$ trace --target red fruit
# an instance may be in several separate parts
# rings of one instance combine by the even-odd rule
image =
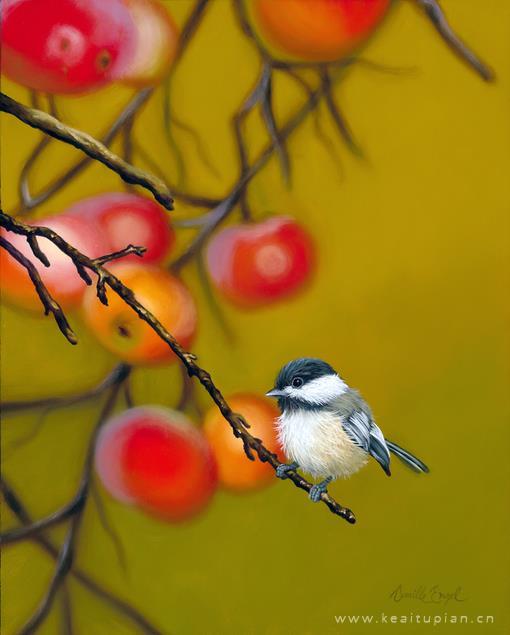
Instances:
[[[141,320],[137,315],[118,295],[111,291],[108,295],[108,307],[102,304],[97,300],[95,288],[90,287],[84,297],[82,307],[82,313],[86,324],[103,346],[123,360],[131,364],[149,365],[174,363],[177,358],[170,348],[145,321]],[[112,265],[108,267],[135,295],[137,300],[160,321],[184,348],[188,347],[195,335],[197,326],[197,311],[192,297],[182,282],[166,271],[157,267],[127,263]]]
[[[225,229],[217,233],[209,243],[206,256],[209,272],[214,283],[224,296],[240,307],[258,307],[283,299],[295,293],[309,278],[314,266],[314,247],[310,235],[290,217],[279,216],[256,224],[245,224]]]
[[[366,40],[381,21],[391,4],[390,0],[253,0],[254,16],[264,36],[283,53],[308,61],[324,62],[337,60],[350,53]]]
[[[50,267],[45,267],[33,254],[24,237],[2,230],[0,234],[34,263],[51,295],[66,309],[78,307],[87,286],[78,273],[71,259],[62,253],[55,245],[45,238],[38,238],[39,247],[50,261]],[[100,256],[108,252],[108,245],[99,229],[84,219],[63,214],[40,219],[32,224],[49,227],[84,254],[92,258]],[[17,306],[40,311],[42,305],[25,268],[12,258],[5,250],[0,249],[0,287],[3,297]]]
[[[1,69],[9,78],[33,90],[51,93],[73,93],[89,91],[102,85],[123,73],[134,52],[136,37],[135,27],[128,11],[121,0],[2,0],[2,50]]]
[[[103,427],[98,437],[95,454],[95,468],[104,486],[117,500],[135,504],[152,514],[168,521],[179,521],[189,518],[205,508],[215,491],[217,484],[217,472],[215,460],[208,442],[201,432],[181,413],[160,407],[141,407],[128,410],[107,422]]]
[[[252,461],[248,460],[244,451],[243,443],[232,434],[232,430],[217,407],[213,406],[207,413],[204,422],[204,432],[212,447],[218,464],[219,478],[221,485],[227,489],[239,492],[263,487],[274,481],[275,476],[273,468],[269,465],[258,460]],[[275,405],[267,399],[254,394],[243,393],[230,396],[227,400],[232,409],[243,416],[250,425],[249,433],[262,440],[267,449],[277,454],[282,462],[284,460],[282,451],[276,435],[275,421],[279,413]]]
[[[159,83],[168,72],[177,53],[179,37],[178,28],[165,7],[157,0],[125,0],[126,5],[130,12],[137,29],[137,41],[135,53],[122,79],[125,83],[138,87],[150,86]]]
[[[159,263],[166,257],[175,240],[175,235],[170,223],[168,214],[154,201],[145,197],[128,193],[109,193],[91,197],[78,202],[70,207],[67,212],[81,217],[88,222],[97,224],[110,244],[109,252],[118,251],[130,244],[147,247],[142,259],[133,255],[122,258],[119,262]]]

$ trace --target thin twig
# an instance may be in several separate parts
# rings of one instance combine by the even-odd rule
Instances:
[[[30,193],[28,182],[29,170],[24,172],[20,183],[21,205],[14,213],[23,215],[50,199],[54,195],[59,192],[62,188],[91,164],[92,160],[88,155],[80,159],[63,173],[51,182],[35,196]],[[117,136],[124,128],[125,124],[129,122],[141,109],[153,93],[154,88],[147,88],[140,91],[127,103],[111,125],[100,141],[106,146],[110,146]],[[42,149],[35,157],[30,156],[30,170],[33,166],[36,159],[42,157]]]
[[[62,628],[62,635],[73,635],[74,631],[73,622],[73,611],[68,582],[66,579],[61,586],[60,594],[61,598]]]
[[[212,208],[218,205],[221,200],[200,195],[196,195],[179,189],[172,185],[171,188],[175,200],[193,206],[204,208]],[[142,161],[156,174],[165,179],[165,176],[158,164],[141,144],[138,140],[134,140],[134,154],[139,156]],[[177,223],[182,222],[174,219],[173,224],[177,226]]]
[[[124,257],[131,254],[135,255],[142,258],[147,250],[147,248],[143,246],[135,246],[130,243],[127,247],[121,250],[95,258],[94,261],[97,266],[101,266],[107,263]]]
[[[70,326],[64,313],[60,305],[50,294],[33,262],[27,258],[12,244],[3,237],[0,236],[0,246],[4,249],[21,265],[25,268],[30,278],[42,304],[45,315],[52,314],[60,330],[69,342],[74,345],[78,342],[76,335]],[[36,241],[31,241],[30,245],[35,256],[37,256],[37,252]],[[38,258],[42,259],[40,253]]]
[[[123,379],[113,385],[99,415],[97,423],[91,436],[79,486],[74,500],[79,502],[71,517],[65,539],[60,549],[54,572],[45,594],[40,604],[31,617],[20,631],[19,635],[30,635],[35,632],[44,621],[50,612],[56,595],[71,569],[78,533],[83,517],[83,512],[89,492],[92,476],[93,460],[96,442],[99,430],[114,408]]]
[[[101,395],[118,381],[122,377],[126,374],[126,364],[118,364],[97,386],[74,395],[53,397],[46,397],[23,401],[5,401],[0,404],[0,409],[3,414],[45,408],[49,410],[59,408],[67,407],[88,401],[96,397]]]
[[[451,49],[456,54],[473,69],[486,81],[493,81],[495,77],[493,70],[478,57],[461,39],[454,31],[448,21],[438,1],[436,0],[414,0],[417,4],[425,13],[432,23],[438,33]]]
[[[87,133],[68,126],[46,112],[28,107],[16,101],[2,92],[0,96],[0,110],[14,116],[27,125],[40,130],[51,136],[75,147],[94,159],[102,163],[120,176],[125,182],[138,185],[150,191],[156,200],[167,209],[173,210],[173,199],[166,184],[158,178],[128,163],[122,159],[102,143]]]
[[[324,92],[325,103],[340,134],[353,154],[362,157],[363,153],[354,138],[345,118],[343,116],[334,98],[331,79],[328,69],[324,67],[321,70],[320,76]]]
[[[202,139],[197,131],[190,125],[183,121],[173,112],[170,112],[170,118],[172,123],[190,136],[195,145],[197,155],[200,159],[206,168],[210,171],[212,175],[219,179],[220,173],[208,155],[207,151]]]
[[[247,429],[249,426],[242,416],[232,411],[222,394],[213,381],[210,374],[196,363],[196,356],[184,350],[174,337],[153,314],[149,311],[137,300],[132,291],[128,288],[114,275],[77,250],[51,229],[23,223],[0,211],[0,225],[9,231],[26,236],[32,235],[45,237],[71,258],[77,266],[95,272],[101,282],[104,293],[107,286],[114,292],[144,321],[152,328],[162,340],[166,342],[185,367],[190,377],[196,377],[208,393],[232,429],[233,434],[242,440],[247,457],[254,461],[254,451],[260,460],[269,463],[275,470],[280,464],[276,455],[267,449],[260,440],[250,434]],[[329,494],[323,492],[321,499],[330,511],[351,523],[355,522],[354,514],[331,498]],[[289,479],[297,487],[309,492],[312,485],[300,475],[294,472],[289,474]]]
[[[268,162],[275,152],[275,146],[271,141],[262,151],[247,170],[236,182],[228,195],[213,209],[204,216],[201,228],[183,253],[175,259],[172,265],[172,271],[178,272],[192,259],[196,256],[212,233],[229,215],[239,200],[246,187]],[[284,141],[296,130],[305,119],[317,106],[324,94],[324,87],[321,85],[311,92],[306,102],[283,126],[280,131],[280,138]],[[197,224],[199,219],[194,219]]]
[[[47,516],[29,525],[24,525],[20,527],[6,531],[0,535],[0,545],[5,545],[21,541],[36,535],[41,531],[62,523],[70,518],[83,507],[84,501],[83,492],[78,492],[71,501],[58,510]]]
[[[199,253],[196,258],[196,262],[198,277],[205,295],[209,307],[213,316],[219,325],[225,337],[231,345],[234,341],[234,333],[224,314],[221,306],[212,287],[203,254]]]
[[[78,583],[100,599],[111,606],[122,615],[129,619],[146,635],[163,635],[162,631],[158,629],[144,616],[128,602],[120,598],[112,592],[104,587],[81,569],[73,565],[70,571],[71,575],[76,579]],[[8,507],[23,525],[30,525],[33,521],[21,499],[12,486],[2,477],[0,481],[0,490]],[[42,533],[30,538],[56,560],[60,550]]]
[[[163,91],[163,123],[167,141],[171,149],[174,153],[178,175],[176,182],[179,184],[185,180],[185,165],[182,153],[173,135],[171,128],[171,105],[170,101],[171,87],[171,82],[178,63],[192,40],[206,13],[206,11],[211,4],[209,0],[197,0],[194,5],[182,29],[179,40],[177,53],[173,63],[171,71],[164,84]]]
[[[129,409],[135,406],[133,395],[131,379],[127,378],[123,385],[123,393],[126,406]]]
[[[127,563],[125,550],[120,538],[110,522],[102,499],[94,480],[91,483],[90,491],[97,510],[99,521],[105,532],[109,537],[112,543],[120,566],[123,572],[127,574]]]

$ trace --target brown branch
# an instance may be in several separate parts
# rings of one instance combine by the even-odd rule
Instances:
[[[71,570],[78,533],[83,517],[83,513],[89,492],[91,483],[93,467],[93,461],[96,443],[100,428],[113,410],[124,379],[120,377],[118,382],[114,384],[102,408],[92,435],[90,439],[80,482],[77,492],[71,503],[75,505],[64,541],[59,552],[54,572],[45,594],[40,604],[31,617],[21,630],[19,635],[30,635],[36,632],[40,625],[44,622],[50,611],[57,593]],[[38,533],[41,527],[37,527],[33,532]],[[33,523],[32,528],[36,525],[41,523]]]
[[[61,599],[62,630],[63,635],[73,635],[75,631],[74,632],[73,619],[73,609],[69,590],[67,580],[63,584],[60,591]]]
[[[172,185],[172,192],[174,199],[192,206],[208,208],[212,208],[218,205],[221,200],[187,192],[179,189],[174,185]],[[140,157],[154,173],[164,179],[164,173],[156,161],[138,141],[134,139],[134,153]],[[175,220],[172,222],[176,226],[183,221]]]
[[[115,172],[127,183],[139,185],[150,191],[156,200],[167,209],[173,210],[173,199],[165,183],[158,178],[131,165],[118,156],[102,143],[87,133],[68,126],[46,112],[25,106],[1,92],[0,97],[0,110],[14,116],[24,123],[32,127],[43,131],[48,135],[73,146],[86,154],[90,157],[102,163]]]
[[[61,523],[67,520],[76,514],[83,506],[85,500],[82,492],[78,492],[69,503],[65,505],[60,509],[45,517],[28,525],[24,525],[14,529],[6,531],[0,535],[0,545],[4,546],[8,544],[18,542],[37,535],[41,531]]]
[[[96,386],[83,392],[74,395],[42,398],[25,401],[5,401],[0,404],[0,409],[3,414],[22,411],[44,408],[49,410],[53,409],[66,407],[85,402],[101,395],[118,381],[120,377],[124,375],[126,371],[126,364],[119,364]]]
[[[32,616],[19,632],[19,635],[31,635],[36,632],[41,624],[43,623],[50,611],[55,597],[60,587],[70,570],[72,562],[74,547],[78,530],[80,523],[81,516],[75,515],[71,520],[70,525],[63,544],[58,554],[55,571],[49,584],[48,589],[41,603]]]
[[[119,536],[109,521],[105,506],[96,485],[94,481],[92,481],[90,491],[96,508],[99,521],[103,529],[112,542],[119,564],[125,574],[127,571],[127,564],[125,551]]]
[[[22,204],[15,212],[22,214],[34,208],[48,200],[88,166],[92,159],[87,156],[81,159],[62,174],[47,185],[44,189],[34,196],[29,192],[28,179],[29,173],[35,162],[42,154],[47,143],[41,142],[42,148],[36,148],[27,161],[31,164],[26,166],[22,173],[19,186]],[[151,87],[140,90],[127,104],[116,118],[100,141],[106,146],[110,146],[119,133],[123,132],[152,95],[155,89]],[[192,10],[188,19],[184,25],[181,34],[178,57],[180,58],[191,41],[191,37],[198,27],[208,4],[208,0],[198,0]],[[37,99],[32,99],[34,109],[38,107]],[[171,70],[173,74],[177,65],[175,60]],[[182,198],[188,195],[183,194],[183,196],[174,198]],[[46,137],[47,141],[52,141]]]
[[[457,55],[474,70],[486,81],[493,81],[495,77],[492,69],[483,62],[454,31],[450,25],[438,1],[436,0],[414,0],[417,4],[425,13],[432,23],[438,33],[451,49]]]
[[[268,450],[261,441],[247,432],[248,425],[242,416],[232,411],[222,394],[213,381],[210,374],[196,363],[196,357],[191,353],[185,351],[173,336],[154,315],[145,308],[136,298],[130,289],[125,286],[117,277],[80,252],[52,230],[48,228],[25,224],[0,211],[0,225],[9,231],[26,236],[32,235],[45,237],[71,258],[77,266],[92,271],[98,275],[104,291],[107,286],[120,297],[144,321],[166,342],[185,367],[190,377],[196,377],[208,393],[232,429],[233,434],[242,440],[248,458],[254,459],[253,452],[257,454],[260,461],[269,463],[275,470],[280,464],[276,455]],[[330,511],[351,523],[355,522],[354,513],[338,503],[325,492],[320,497]],[[309,492],[312,486],[309,482],[297,473],[290,473],[289,478],[295,486]]]
[[[127,247],[121,250],[104,255],[94,259],[94,263],[98,266],[101,266],[107,263],[124,257],[128,255],[133,254],[139,257],[143,257],[143,256],[147,250],[147,248],[143,246],[135,246],[130,243]]]
[[[31,164],[22,173],[19,186],[22,204],[16,213],[24,214],[48,200],[85,169],[93,160],[87,155],[78,161],[50,183],[36,195],[32,196],[29,190],[28,179],[29,173],[35,162],[43,153],[44,147],[35,150],[28,160]],[[100,141],[106,146],[110,145],[128,122],[134,118],[153,93],[154,88],[147,88],[140,91],[127,103]],[[45,137],[49,142],[53,139]]]
[[[210,0],[196,0],[192,10],[183,27],[180,35],[178,49],[172,69],[175,69],[176,64],[182,57],[186,49],[204,18],[206,10],[211,4]]]
[[[74,345],[77,344],[77,336],[71,328],[61,307],[53,298],[45,286],[39,273],[33,263],[20,252],[17,248],[4,238],[0,236],[0,246],[4,249],[21,265],[26,269],[43,306],[45,315],[52,314],[60,330],[69,342]],[[32,239],[29,242],[33,252],[41,260],[49,265],[45,256],[43,261],[42,254],[37,246],[37,241]]]
[[[363,157],[363,153],[355,140],[349,126],[346,120],[341,113],[339,108],[334,99],[331,77],[327,68],[323,68],[320,73],[322,85],[324,92],[325,103],[338,131],[352,153],[359,157]]]
[[[70,572],[80,585],[99,598],[113,607],[122,615],[131,620],[145,635],[163,635],[161,631],[151,624],[146,617],[126,601],[120,598],[97,582],[80,568],[73,565]],[[22,501],[11,485],[2,477],[0,481],[0,490],[8,507],[23,525],[32,524],[32,519]],[[43,534],[37,534],[30,538],[54,559],[58,559],[59,549]]]
[[[270,142],[262,151],[252,164],[238,180],[230,192],[216,207],[199,219],[193,219],[195,225],[201,223],[201,228],[187,248],[172,264],[172,270],[177,273],[201,250],[205,242],[213,232],[228,216],[238,202],[248,184],[262,169],[268,162],[275,152],[274,143]],[[316,108],[324,94],[324,89],[322,85],[311,92],[306,102],[282,127],[280,131],[280,137],[284,142],[300,126],[310,112]]]

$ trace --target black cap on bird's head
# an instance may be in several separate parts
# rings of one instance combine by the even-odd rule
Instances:
[[[329,377],[341,382],[335,370],[328,363],[316,358],[299,358],[288,363],[281,369],[276,379],[274,388],[268,392],[266,396],[278,398],[279,405],[281,410],[294,406],[313,408],[328,401],[330,394],[330,382],[318,382],[323,378]],[[325,388],[328,394],[321,394],[321,387]],[[306,387],[313,388],[311,391]]]

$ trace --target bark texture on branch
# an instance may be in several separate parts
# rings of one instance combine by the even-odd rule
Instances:
[[[0,110],[14,116],[27,125],[42,131],[50,136],[73,146],[92,158],[102,163],[115,172],[127,183],[140,186],[150,191],[158,202],[168,210],[173,210],[173,198],[166,184],[159,178],[140,169],[128,163],[114,153],[102,143],[89,134],[66,125],[48,113],[23,105],[2,92],[0,96]]]
[[[197,364],[195,355],[184,350],[173,336],[154,315],[137,300],[132,291],[94,259],[90,259],[64,240],[60,235],[48,228],[25,224],[0,211],[0,224],[8,231],[25,236],[45,237],[58,247],[62,252],[71,258],[85,279],[91,280],[86,271],[91,271],[98,275],[97,287],[99,299],[105,303],[107,287],[114,292],[144,321],[165,341],[182,363],[190,377],[196,377],[208,393],[232,429],[233,434],[242,441],[246,455],[251,460],[255,460],[254,452],[260,461],[269,463],[275,470],[280,464],[276,455],[268,450],[259,439],[250,434],[247,429],[249,426],[242,416],[232,410],[222,394],[213,381],[211,375]],[[352,511],[338,503],[328,493],[323,493],[321,499],[330,511],[351,523],[355,523],[355,517]],[[289,472],[289,480],[297,487],[308,493],[313,485],[296,472]]]

